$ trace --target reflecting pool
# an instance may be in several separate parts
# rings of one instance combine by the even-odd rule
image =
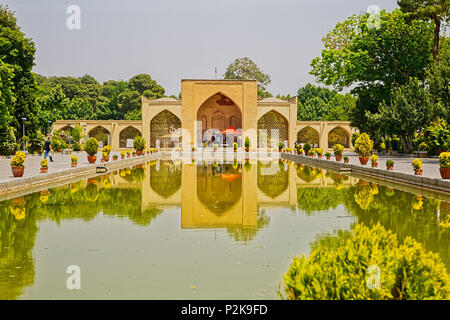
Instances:
[[[369,226],[379,223],[396,233],[401,241],[410,235],[430,250],[438,253],[450,271],[450,203],[437,196],[404,191],[354,177],[279,160],[265,161],[190,163],[157,160],[146,164],[131,168],[0,202],[0,299],[277,299],[277,287],[295,255],[310,254],[313,248],[321,245],[337,247],[351,235],[352,228],[359,222]],[[70,275],[65,272],[70,265],[79,266],[81,271],[81,290],[69,290],[65,284]]]

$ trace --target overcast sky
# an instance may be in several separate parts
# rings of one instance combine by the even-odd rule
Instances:
[[[355,13],[365,12],[371,4],[390,11],[397,7],[396,0],[93,0],[0,0],[13,10],[23,31],[34,40],[37,49],[35,72],[46,75],[73,76],[92,75],[99,81],[127,79],[139,73],[148,73],[165,88],[167,94],[178,94],[180,90],[180,80],[186,78],[214,79],[216,66],[220,77],[235,58],[247,56],[254,60],[263,71],[271,76],[272,82],[268,89],[274,94],[295,94],[298,88],[309,82],[314,82],[314,78],[309,73],[311,60],[320,54],[322,47],[321,38],[339,22]],[[81,10],[81,30],[69,30],[65,24],[70,15],[65,12],[70,5],[78,5]]]

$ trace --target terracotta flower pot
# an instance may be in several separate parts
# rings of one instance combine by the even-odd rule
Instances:
[[[321,159],[322,159],[323,156],[322,155],[318,155],[318,158]]]
[[[440,172],[442,179],[450,179],[450,168],[440,168]]]
[[[40,170],[41,173],[47,173],[48,171],[48,167],[41,167]]]
[[[119,159],[117,157],[113,157],[113,161],[115,161]]]
[[[366,165],[368,163],[369,159],[369,157],[359,157],[359,158],[361,165]]]
[[[14,177],[22,177],[24,173],[24,168],[23,166],[21,167],[11,167],[13,174]]]
[[[378,167],[378,163],[371,162],[373,163],[371,163],[372,167],[373,168],[377,168]]]
[[[335,155],[336,161],[340,162],[341,160],[342,162],[342,157],[344,156],[340,155]]]
[[[234,149],[234,152],[237,152],[237,149]]]
[[[131,155],[127,154],[127,158],[130,158],[130,156]]]
[[[345,160],[344,158],[344,163],[348,164],[349,163],[349,159],[347,157]]]
[[[87,159],[88,157],[88,161],[90,164],[94,164],[96,162],[97,156],[88,156]]]
[[[71,167],[77,167],[77,162],[72,162],[71,165]]]
[[[245,148],[245,152],[249,152],[249,148]]]
[[[423,174],[423,169],[414,169],[415,175],[417,175],[422,176]]]
[[[126,156],[121,156],[122,161],[125,157]]]
[[[386,165],[388,171],[389,170],[394,170],[394,165]]]
[[[331,158],[331,156],[326,156],[326,160],[330,160]]]

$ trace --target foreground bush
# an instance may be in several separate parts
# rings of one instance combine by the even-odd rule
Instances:
[[[396,235],[386,230],[379,224],[370,229],[362,225],[357,225],[354,230],[353,237],[347,240],[344,246],[334,250],[323,247],[316,248],[307,259],[305,256],[295,258],[287,273],[283,277],[285,298],[279,291],[281,298],[310,300],[315,299],[327,300],[380,299],[448,299],[450,295],[450,281],[444,265],[437,254],[425,251],[420,243],[408,237],[403,244],[399,244]],[[379,276],[370,271],[379,271]]]

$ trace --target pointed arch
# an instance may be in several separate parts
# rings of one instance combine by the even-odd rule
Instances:
[[[349,148],[350,146],[351,137],[349,132],[341,126],[338,126],[329,131],[328,136],[328,147],[331,148],[336,144],[340,144],[344,146],[345,148]]]
[[[89,138],[94,137],[97,139],[101,147],[110,144],[110,131],[105,128],[104,127],[99,125],[89,131],[88,136]]]
[[[307,143],[311,145],[319,145],[319,132],[315,129],[310,126],[306,126],[306,127],[298,131],[297,136],[297,142],[303,144]]]
[[[133,139],[137,136],[142,136],[142,134],[139,130],[132,126],[128,126],[120,132],[119,137],[119,147],[122,148],[127,148],[127,142],[129,139]]]
[[[160,147],[174,147],[176,142],[176,137],[172,136],[177,130],[181,128],[181,121],[176,115],[166,109],[161,112],[154,117],[153,117],[150,123],[150,147],[157,147],[157,141],[161,142],[160,143]]]
[[[282,142],[287,141],[289,144],[288,138],[288,134],[289,130],[288,121],[285,117],[275,110],[271,110],[266,113],[259,119],[257,124],[258,134],[258,147],[261,148],[265,147],[274,148],[278,148],[278,142]]]

